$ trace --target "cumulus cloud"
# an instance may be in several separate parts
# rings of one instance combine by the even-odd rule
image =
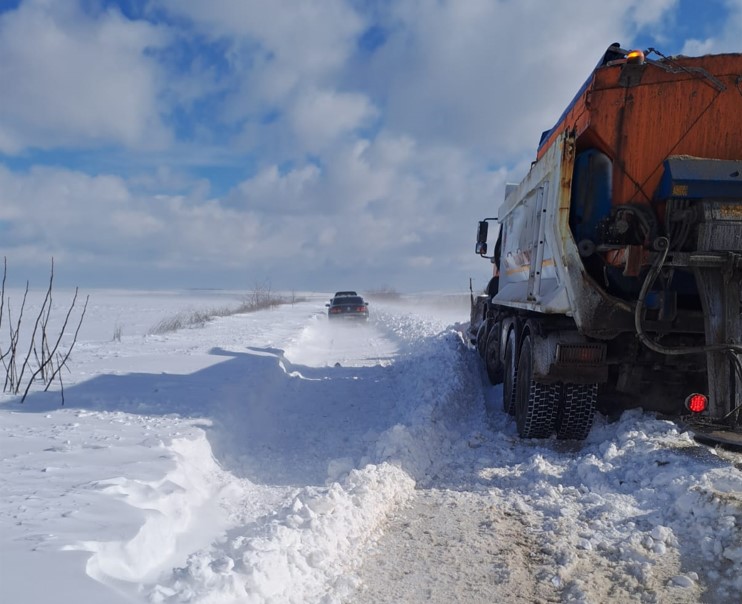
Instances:
[[[740,40],[742,40],[742,0],[725,0],[724,4],[728,10],[728,14],[716,35],[701,39],[692,38],[685,43],[681,53],[692,56],[713,53],[740,52]]]
[[[191,284],[216,273],[271,275],[277,287],[322,288],[347,277],[400,288],[466,287],[469,275],[485,279],[490,267],[472,253],[476,220],[497,211],[507,181],[520,180],[534,157],[541,130],[549,129],[612,41],[629,46],[640,33],[660,32],[678,0],[628,0],[618,3],[571,0],[554,9],[545,1],[455,0],[366,3],[347,0],[154,0],[136,21],[114,10],[84,11],[91,3],[24,0],[19,9],[0,14],[0,76],[14,85],[0,88],[0,150],[10,154],[33,146],[50,148],[169,145],[151,168],[140,161],[135,172],[108,162],[93,176],[79,169],[35,168],[23,174],[0,168],[0,225],[3,229],[3,248],[19,255],[74,253],[84,262],[129,264],[133,270],[187,274]],[[230,183],[219,182],[220,169],[239,175]],[[732,40],[735,25],[723,37]]]
[[[227,71],[217,84],[210,69],[194,67],[202,58],[192,59],[193,79],[180,79],[176,86],[190,99],[197,98],[200,80],[203,93],[221,91],[214,115],[244,132],[232,141],[258,152],[297,159],[303,153],[318,153],[340,135],[366,125],[383,110],[383,124],[394,132],[405,133],[422,142],[452,143],[476,147],[498,161],[507,161],[511,154],[529,151],[543,129],[548,128],[610,42],[618,39],[628,44],[638,30],[655,25],[678,0],[634,0],[602,6],[588,0],[572,0],[556,11],[543,11],[543,3],[476,0],[430,4],[416,0],[404,0],[363,12],[364,5],[332,0],[320,4],[306,0],[219,0],[207,4],[194,0],[160,0],[154,4],[180,18],[187,18],[195,31],[220,42]],[[369,57],[358,49],[363,33],[371,24],[385,32],[384,43]],[[591,23],[574,36],[575,23]]]
[[[260,241],[261,224],[250,212],[240,212],[224,208],[215,200],[195,203],[184,196],[142,193],[126,179],[113,175],[91,176],[82,172],[55,168],[35,167],[25,173],[15,173],[0,165],[0,230],[2,234],[2,253],[14,269],[24,268],[45,271],[51,257],[69,269],[115,282],[116,272],[125,269],[131,275],[139,275],[140,282],[161,283],[171,269],[194,273],[215,268],[236,270],[241,268]]]
[[[488,270],[473,254],[450,253],[450,249],[471,251],[475,220],[498,202],[508,174],[506,170],[490,171],[476,159],[453,147],[418,147],[409,139],[380,134],[376,139],[337,147],[322,167],[305,165],[282,173],[277,167],[267,168],[237,187],[232,201],[236,206],[264,211],[260,224],[272,223],[271,231],[298,253],[294,261],[308,277],[317,278],[329,265],[333,272],[364,274],[379,285],[412,269],[413,273],[406,277],[407,284],[430,289],[445,282],[450,286],[458,282],[464,288],[467,271]],[[272,264],[274,259],[266,258],[265,263]]]
[[[3,84],[0,88],[0,152],[15,154],[31,147],[46,148],[115,144],[130,147],[149,147],[162,145],[169,137],[160,117],[158,105],[157,65],[147,54],[147,50],[165,44],[168,38],[160,28],[143,21],[129,21],[114,9],[94,16],[82,12],[76,1],[26,0],[15,10],[0,14],[0,80]]]
[[[362,25],[362,21],[348,3],[341,0],[326,0],[320,3],[312,0],[213,0],[207,3],[197,0],[157,0],[156,3],[172,13],[189,18],[195,27],[215,38],[229,38],[235,40],[250,41],[256,44],[277,70],[288,69],[298,77],[305,77],[310,80],[325,76],[342,66]],[[243,58],[236,54],[231,57],[235,62]]]
[[[256,209],[271,214],[304,214],[310,212],[314,213],[322,210],[313,201],[311,192],[320,177],[320,170],[315,165],[306,165],[282,174],[277,165],[271,165],[262,169],[253,177],[239,185],[229,198],[232,204],[247,208]]]
[[[447,1],[432,5],[416,0],[400,0],[390,5],[390,11],[382,15],[387,41],[368,59],[361,57],[349,77],[361,88],[369,81],[371,98],[383,98],[388,127],[410,134],[419,141],[446,141],[475,148],[500,161],[533,148],[542,130],[549,129],[611,42],[618,41],[628,46],[639,30],[659,21],[664,13],[676,4],[675,0],[636,1],[605,3],[582,0],[560,3],[559,10],[545,10],[541,2],[493,2],[489,0]]]
[[[330,90],[309,90],[304,92],[297,98],[290,115],[294,131],[306,150],[313,153],[321,152],[344,135],[351,133],[368,124],[378,114],[366,97],[360,94],[342,93]]]
[[[63,265],[113,275],[124,273],[158,276],[157,285],[173,274],[191,274],[191,283],[200,284],[213,273],[228,270],[238,275],[266,275],[279,287],[316,288],[329,287],[338,275],[356,276],[369,286],[393,282],[416,288],[442,287],[437,273],[448,273],[448,285],[464,287],[467,274],[489,269],[471,251],[474,221],[490,203],[507,174],[474,167],[456,148],[416,149],[407,141],[381,137],[377,142],[344,146],[345,162],[333,161],[329,169],[306,164],[287,171],[266,168],[234,190],[239,202],[229,205],[217,199],[196,202],[181,195],[153,194],[139,189],[137,181],[111,175],[91,176],[78,171],[37,167],[22,175],[0,167],[0,224],[4,225],[3,250],[14,268],[36,262],[44,272],[52,255]],[[322,199],[343,189],[349,195],[331,211],[322,211]],[[313,204],[319,211],[304,211],[305,204]],[[451,251],[465,248],[466,255]]]
[[[207,3],[196,0],[157,0],[156,4],[178,17],[188,19],[195,30],[213,40],[220,40],[226,44],[225,59],[229,66],[229,89],[224,106],[224,117],[233,121],[239,121],[258,113],[287,105],[305,87],[322,89],[345,64],[354,47],[356,38],[362,29],[362,20],[345,0],[328,0],[318,3],[311,0],[217,0]]]
[[[58,254],[66,247],[76,248],[87,247],[89,251],[105,250],[115,239],[110,236],[115,232],[114,215],[129,208],[131,197],[123,180],[116,176],[90,176],[83,173],[40,167],[35,168],[24,174],[15,174],[0,166],[0,205],[3,209],[0,217],[14,226],[4,233],[3,246],[6,251],[20,245],[35,244],[47,254]]]

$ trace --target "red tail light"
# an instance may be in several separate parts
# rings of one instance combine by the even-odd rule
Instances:
[[[356,308],[356,311],[361,312],[365,312],[367,309],[367,307],[365,306],[360,306]]]
[[[685,403],[686,408],[690,411],[694,413],[700,413],[706,410],[708,406],[708,400],[706,395],[699,393],[693,393],[686,398]]]

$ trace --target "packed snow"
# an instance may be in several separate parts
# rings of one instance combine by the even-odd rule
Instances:
[[[302,301],[252,313],[232,315],[165,334],[150,335],[151,327],[176,312],[239,304],[239,292],[94,292],[64,378],[64,406],[59,388],[33,392],[24,403],[5,393],[0,406],[0,484],[0,602],[145,603],[598,602],[687,602],[736,603],[742,600],[742,455],[698,444],[680,426],[634,409],[617,418],[598,416],[587,441],[519,440],[512,420],[501,410],[501,387],[489,386],[476,353],[463,336],[469,309],[465,297],[423,296],[371,302],[369,323],[330,321],[326,316],[327,294],[307,294]],[[485,404],[498,410],[488,418]]]

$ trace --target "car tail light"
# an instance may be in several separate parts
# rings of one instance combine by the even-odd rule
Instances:
[[[340,307],[330,308],[330,313],[336,314],[337,313],[341,312],[341,308]]]
[[[356,308],[356,311],[361,312],[365,312],[367,309],[367,307],[365,306],[360,306]]]
[[[694,413],[700,413],[706,410],[708,406],[708,399],[706,395],[699,393],[693,393],[686,398],[685,403],[686,408],[690,411]]]

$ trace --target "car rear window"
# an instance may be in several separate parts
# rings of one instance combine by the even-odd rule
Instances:
[[[339,304],[346,305],[360,305],[364,304],[362,297],[356,296],[343,296],[334,300],[333,304],[337,305]]]

